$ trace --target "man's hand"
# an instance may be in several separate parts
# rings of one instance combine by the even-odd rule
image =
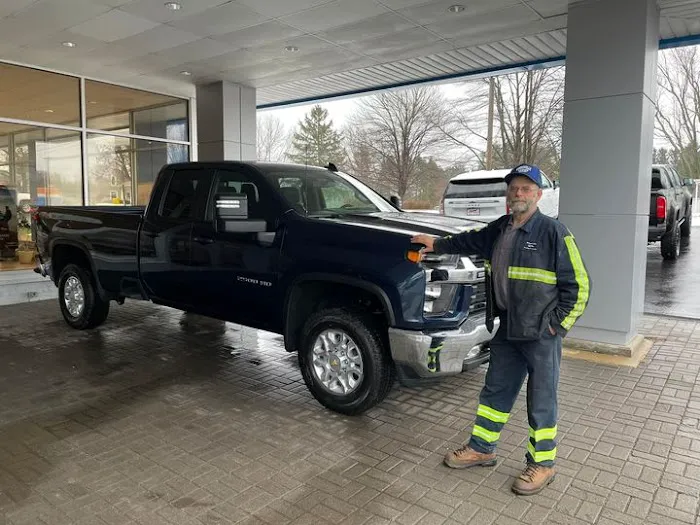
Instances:
[[[550,325],[549,327],[549,331],[552,336],[558,335],[555,329]]]
[[[435,237],[428,235],[424,234],[420,234],[412,237],[411,242],[417,244],[421,244],[426,247],[421,251],[428,252],[433,252]]]

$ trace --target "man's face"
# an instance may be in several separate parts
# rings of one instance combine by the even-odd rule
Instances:
[[[542,195],[542,190],[532,181],[526,177],[515,177],[508,186],[507,197],[507,204],[513,212],[522,214],[533,210],[537,205]]]

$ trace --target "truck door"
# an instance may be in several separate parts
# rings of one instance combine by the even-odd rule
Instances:
[[[139,254],[141,278],[151,298],[156,302],[177,308],[189,309],[191,302],[191,274],[193,268],[191,264],[191,237],[193,221],[205,208],[211,183],[212,173],[210,169],[194,168],[184,168],[171,171],[162,184],[163,190],[152,198],[145,217],[141,232],[139,244]]]
[[[270,187],[258,173],[245,166],[232,165],[217,170],[214,176],[214,183],[204,214],[193,226],[192,239],[192,262],[197,278],[196,286],[193,293],[202,313],[256,328],[275,330],[281,318],[280,310],[284,298],[279,297],[278,272],[281,241],[281,232],[277,232],[277,220],[280,215],[279,205]],[[247,196],[248,219],[265,220],[267,231],[258,233],[228,232],[216,226],[214,209],[217,195],[238,194]]]

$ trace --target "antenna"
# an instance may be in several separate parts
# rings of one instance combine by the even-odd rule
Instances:
[[[327,166],[325,167],[329,170],[335,172],[339,171],[338,170],[335,164],[329,162]]]

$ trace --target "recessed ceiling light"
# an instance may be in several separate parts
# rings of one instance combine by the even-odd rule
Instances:
[[[296,46],[290,46],[292,45],[288,46],[287,46],[284,48],[286,52],[298,52],[299,50],[300,49]]]
[[[68,41],[62,42],[62,44],[65,47],[72,48],[76,47],[76,44],[74,42]]]
[[[465,7],[462,5],[453,5],[448,8],[448,10],[452,13],[459,13],[465,10]]]
[[[176,2],[168,2],[163,5],[168,9],[174,11],[180,10],[182,8],[181,4],[180,4]]]
[[[46,109],[45,112],[46,113],[54,113],[54,110],[50,109]]]
[[[181,71],[180,74],[184,76],[190,76],[191,74],[191,72],[187,71]]]

